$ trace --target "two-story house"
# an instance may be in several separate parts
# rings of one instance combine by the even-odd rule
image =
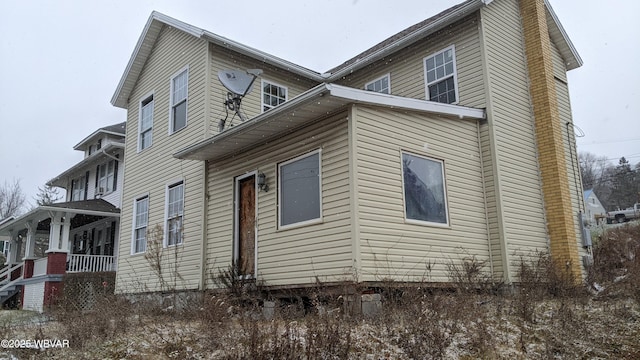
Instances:
[[[215,287],[210,275],[235,263],[246,279],[256,279],[271,287],[297,287],[348,280],[373,285],[383,280],[447,282],[447,262],[460,263],[472,257],[487,264],[487,269],[498,281],[517,282],[515,263],[539,251],[547,251],[579,279],[590,244],[582,241],[579,217],[584,211],[568,93],[567,72],[583,63],[548,2],[541,0],[468,0],[397,34],[330,71],[319,73],[156,12],[151,14],[111,101],[113,105],[128,110],[121,234],[117,283],[117,292],[160,290],[168,277],[178,289],[205,289]],[[232,97],[217,77],[222,70],[262,69],[251,90],[242,100],[242,118],[232,112],[224,102]],[[160,258],[162,274],[148,260]]]
[[[124,180],[123,172],[125,122],[97,129],[73,148],[84,153],[84,159],[49,181],[47,185],[66,189],[66,198],[64,202],[40,206],[17,218],[0,224],[0,235],[8,236],[7,266],[0,275],[0,302],[19,296],[24,309],[41,311],[63,287],[63,276],[68,273],[87,272],[112,272],[116,270],[120,227],[119,221],[121,196]],[[42,251],[35,251],[39,240],[48,245],[43,256]]]

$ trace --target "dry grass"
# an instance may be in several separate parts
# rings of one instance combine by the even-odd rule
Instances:
[[[178,306],[140,297],[135,303],[106,291],[90,310],[73,309],[72,293],[51,310],[52,321],[42,324],[26,322],[0,322],[0,336],[24,338],[51,338],[70,339],[70,349],[22,350],[14,352],[21,358],[98,359],[110,358],[137,359],[507,359],[574,359],[595,358],[640,359],[640,310],[638,294],[640,287],[640,226],[628,225],[608,232],[596,243],[594,265],[587,280],[605,288],[597,293],[585,291],[591,286],[580,286],[545,254],[518,263],[521,285],[513,289],[494,283],[481,263],[471,257],[461,264],[447,266],[452,289],[439,289],[398,283],[377,289],[382,295],[382,310],[376,316],[368,317],[345,312],[345,296],[331,295],[320,285],[306,294],[296,294],[294,301],[280,303],[273,317],[266,319],[262,311],[263,301],[272,299],[258,287],[234,282],[233,269],[219,275],[219,281],[228,283],[228,293],[193,293]],[[353,284],[345,284],[345,288],[361,290]]]

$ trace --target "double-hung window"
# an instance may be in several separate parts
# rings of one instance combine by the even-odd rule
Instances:
[[[457,78],[455,56],[455,48],[453,45],[424,59],[427,99],[433,101],[452,104],[458,102]]]
[[[388,74],[371,82],[370,82],[365,85],[365,90],[377,92],[379,93],[390,94],[390,75]]]
[[[104,164],[98,166],[97,170],[96,193],[103,195],[110,192],[114,191],[116,188],[116,177],[117,163],[115,160],[111,160]]]
[[[405,207],[405,217],[408,222],[423,223],[428,223],[438,225],[448,225],[447,201],[445,189],[444,170],[444,162],[442,161],[402,152],[403,187]]]
[[[184,182],[180,182],[167,187],[167,218],[166,223],[167,235],[166,246],[172,246],[177,245],[182,243],[183,223],[184,187]]]
[[[186,68],[171,79],[171,106],[170,133],[173,133],[187,126],[187,110],[188,88],[188,68]]]
[[[287,101],[287,96],[288,91],[286,87],[264,80],[262,82],[262,108],[264,112],[277,106]]]
[[[279,226],[282,228],[293,225],[299,225],[321,221],[322,217],[321,195],[321,175],[320,171],[321,167],[321,150],[315,151],[282,163],[278,165],[279,197]]]
[[[148,222],[149,199],[148,195],[135,200],[134,207],[134,229],[132,249],[132,253],[140,253],[146,251],[147,242],[146,238]]]
[[[152,146],[153,115],[154,107],[154,101],[153,94],[143,100],[140,104],[139,127],[138,150],[140,151]]]
[[[71,191],[72,195],[71,197],[71,201],[78,201],[86,199],[86,185],[87,181],[86,176],[81,176],[72,180],[71,185]]]

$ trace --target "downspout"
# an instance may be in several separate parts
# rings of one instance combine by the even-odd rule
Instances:
[[[476,121],[477,129],[477,136],[479,153],[480,165],[482,173],[482,178],[483,199],[484,205],[485,223],[487,236],[488,246],[488,250],[490,269],[492,280],[494,279],[494,266],[492,252],[492,246],[490,225],[488,213],[488,206],[486,192],[485,173],[485,169],[483,159],[483,154],[481,138],[480,125],[480,121]]]
[[[199,290],[205,290],[206,282],[206,268],[207,254],[206,249],[208,228],[207,223],[207,216],[209,196],[208,193],[208,167],[209,161],[205,159],[204,164],[204,177],[202,203],[202,217],[201,221],[202,225],[201,246],[201,257],[200,262],[201,270],[199,282]]]

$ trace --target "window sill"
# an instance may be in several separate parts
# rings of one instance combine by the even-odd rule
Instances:
[[[304,221],[287,225],[279,225],[276,231],[278,232],[283,231],[314,225],[321,224],[324,222],[322,216],[321,218],[309,220]]]
[[[423,221],[419,220],[407,219],[405,217],[404,222],[405,224],[416,225],[430,227],[441,228],[446,229],[450,229],[452,228],[450,224],[451,223],[444,224],[440,223]]]

